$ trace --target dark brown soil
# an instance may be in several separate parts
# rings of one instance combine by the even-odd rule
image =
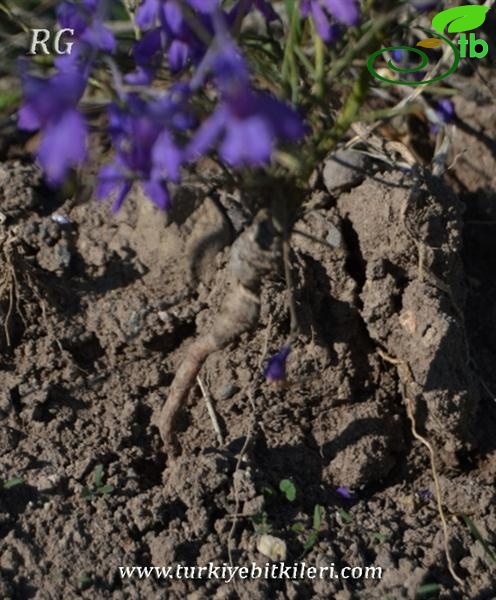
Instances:
[[[189,598],[259,598],[412,599],[429,583],[440,587],[421,597],[478,600],[495,598],[494,566],[489,555],[496,542],[495,478],[496,374],[496,283],[496,170],[493,105],[476,104],[460,101],[452,154],[458,158],[446,178],[452,189],[422,170],[409,174],[379,169],[336,197],[329,196],[321,182],[309,196],[309,208],[297,227],[334,247],[320,245],[300,235],[293,237],[291,262],[301,331],[288,361],[288,385],[276,388],[259,381],[260,361],[283,346],[290,328],[283,274],[265,281],[259,329],[208,358],[201,375],[219,416],[224,442],[219,445],[198,387],[193,390],[178,425],[179,457],[164,454],[156,423],[170,383],[193,338],[207,330],[225,292],[230,243],[246,217],[241,211],[230,222],[200,186],[180,189],[172,218],[158,213],[136,193],[117,217],[110,217],[107,205],[65,198],[44,188],[35,166],[11,158],[0,164],[1,262],[14,296],[3,290],[0,307],[7,328],[1,333],[0,438],[0,482],[21,476],[24,483],[0,491],[0,598]],[[325,515],[317,542],[304,556],[308,565],[379,566],[385,571],[382,580],[239,581],[236,586],[218,581],[121,580],[118,566],[226,563],[230,544],[235,565],[268,560],[256,550],[262,512],[272,534],[286,540],[290,563],[302,556],[305,535],[291,528],[300,521],[309,532],[316,503],[324,507]],[[427,448],[413,439],[404,399],[414,402],[417,428],[435,447],[456,572],[466,582],[463,591],[448,573]],[[85,496],[97,464],[104,465],[103,483],[113,485],[111,493]],[[296,500],[290,503],[278,490],[281,479],[294,481]],[[473,537],[462,515],[470,517],[488,546]],[[353,488],[355,498],[348,502],[335,493],[338,486]],[[190,272],[193,256],[197,280]]]

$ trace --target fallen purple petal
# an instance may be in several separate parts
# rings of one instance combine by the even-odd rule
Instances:
[[[354,494],[348,487],[344,486],[340,486],[336,488],[336,493],[341,497],[347,500],[353,500],[354,498]]]
[[[285,346],[276,354],[269,359],[264,371],[264,375],[268,381],[275,383],[284,382],[286,378],[286,362],[291,350],[290,346]]]

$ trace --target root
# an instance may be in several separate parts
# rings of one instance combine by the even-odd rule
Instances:
[[[411,423],[411,428],[413,436],[427,448],[429,452],[431,466],[431,470],[434,482],[436,499],[438,512],[442,526],[443,534],[444,549],[449,572],[455,581],[463,588],[465,584],[461,578],[455,572],[449,548],[449,533],[448,526],[444,512],[442,501],[442,496],[436,464],[436,457],[434,449],[430,442],[424,437],[417,432],[416,427],[412,400],[409,398],[405,398],[407,413]]]
[[[28,302],[34,300],[38,305],[41,312],[42,321],[47,331],[53,330],[47,319],[47,304],[45,297],[49,295],[47,286],[43,284],[40,271],[30,262],[25,244],[17,234],[15,230],[0,229],[0,325],[3,330],[3,336],[7,349],[11,349],[14,342],[11,335],[17,316],[26,329],[28,325],[28,319],[24,308]],[[59,340],[54,336],[58,346],[62,350]],[[4,341],[0,339],[0,348]],[[0,226],[4,224],[0,222]]]
[[[22,310],[21,303],[21,289],[17,272],[22,272],[22,257],[19,252],[18,244],[18,240],[14,235],[10,234],[3,234],[0,240],[0,264],[2,264],[2,275],[0,279],[0,308],[7,307],[2,312],[6,313],[2,320],[2,326],[7,347],[10,348],[12,345],[11,332],[16,314],[26,324],[25,316]],[[26,277],[30,278],[25,270]]]
[[[438,514],[440,519],[443,533],[444,550],[447,563],[448,569],[453,579],[463,588],[465,584],[461,578],[456,574],[449,549],[449,530],[443,507],[441,489],[436,464],[436,456],[435,449],[429,441],[417,431],[413,403],[407,392],[407,382],[413,382],[413,377],[410,366],[407,362],[401,360],[393,357],[378,348],[378,354],[387,362],[396,366],[401,381],[403,386],[403,394],[406,407],[407,415],[410,421],[412,434],[414,438],[425,446],[429,453],[431,471],[434,483]]]
[[[170,449],[173,445],[173,432],[176,417],[204,362],[210,354],[223,348],[257,325],[260,311],[260,290],[264,276],[279,268],[281,253],[281,238],[267,213],[263,210],[256,218],[253,224],[237,239],[232,248],[229,266],[230,288],[224,299],[218,315],[214,320],[211,330],[204,336],[197,338],[191,345],[183,362],[178,369],[170,388],[168,397],[161,412],[158,425],[164,444]]]
[[[223,437],[219,422],[214,408],[210,394],[199,376],[197,378],[198,387],[199,386],[205,401],[206,406],[212,423],[213,428],[219,443],[222,447],[223,441]]]

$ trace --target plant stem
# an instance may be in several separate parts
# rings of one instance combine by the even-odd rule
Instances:
[[[326,154],[335,148],[337,144],[345,134],[356,119],[362,105],[366,97],[370,85],[371,75],[366,67],[361,70],[358,80],[355,83],[342,109],[328,138],[324,140],[319,144],[317,149],[319,155]]]
[[[364,122],[372,122],[380,120],[386,120],[398,116],[411,114],[422,111],[422,106],[419,104],[414,104],[406,106],[389,108],[388,108],[371,111],[361,114],[360,120]]]
[[[325,52],[325,47],[323,41],[320,37],[314,27],[313,30],[314,41],[315,51],[315,81],[316,85],[315,90],[318,98],[323,98],[324,94],[324,90]]]
[[[295,102],[297,98],[297,87],[298,83],[297,68],[295,58],[294,47],[296,35],[299,24],[299,2],[294,2],[293,9],[291,16],[290,25],[288,35],[288,40],[285,48],[283,62],[281,70],[282,76],[282,81],[290,83],[292,94],[292,101]]]

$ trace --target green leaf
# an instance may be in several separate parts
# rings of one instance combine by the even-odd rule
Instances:
[[[307,538],[304,545],[304,553],[305,553],[315,546],[316,543],[318,538],[318,533],[316,532],[312,532]]]
[[[24,482],[23,478],[19,477],[15,477],[8,480],[3,484],[3,488],[6,490],[10,489],[19,485],[22,485]]]
[[[18,103],[21,97],[20,91],[15,90],[5,90],[0,93],[0,111],[3,111],[9,109]]]
[[[264,511],[257,514],[252,517],[252,522],[254,526],[255,532],[260,535],[265,534],[270,532],[272,528],[268,520],[268,514]]]
[[[268,499],[275,495],[275,490],[270,486],[268,485],[266,485],[262,487],[262,492],[266,501]]]
[[[288,501],[293,502],[296,497],[296,488],[294,484],[288,479],[284,479],[280,481],[279,486],[280,491],[283,493]]]
[[[295,523],[291,526],[291,530],[296,533],[302,533],[305,529],[304,525],[302,523],[298,522],[296,523]]]
[[[98,493],[103,494],[101,495],[109,494],[114,490],[114,486],[109,484],[101,486],[98,489]]]
[[[421,586],[417,589],[415,597],[417,599],[426,598],[441,591],[441,585],[434,583],[430,583]]]
[[[91,574],[84,572],[80,574],[78,581],[78,585],[79,589],[83,591],[87,589],[93,585],[93,580]]]
[[[83,499],[88,500],[92,498],[93,494],[93,493],[88,487],[84,487],[82,491],[81,495]]]
[[[338,513],[341,519],[344,524],[348,524],[352,522],[353,518],[351,514],[345,510],[339,507],[338,512]]]
[[[287,11],[289,17],[291,17],[295,8],[295,0],[285,0],[286,11]]]
[[[442,34],[448,25],[448,33],[459,33],[473,30],[483,25],[485,21],[487,12],[490,8],[485,6],[471,5],[469,6],[465,5],[448,9],[441,12],[434,17],[432,21],[433,27]]]
[[[473,521],[467,516],[467,515],[463,514],[461,515],[473,538],[479,542],[483,548],[486,553],[493,563],[496,563],[496,556],[489,546],[488,542],[485,540]]]
[[[323,518],[325,513],[324,509],[321,505],[317,504],[316,504],[314,508],[313,519],[313,529],[318,532],[320,530]]]
[[[372,538],[373,539],[378,542],[381,543],[385,542],[387,538],[386,535],[379,532],[373,532],[371,536]]]
[[[264,524],[267,522],[267,513],[265,512],[260,512],[252,517],[252,519],[253,523],[257,525]]]
[[[99,464],[95,467],[93,475],[94,486],[98,488],[102,486],[103,468],[103,464]]]

